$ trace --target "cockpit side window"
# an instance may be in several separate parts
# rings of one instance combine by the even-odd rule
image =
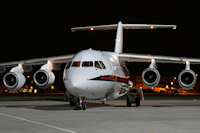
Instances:
[[[98,62],[100,63],[102,68],[105,69],[107,68],[105,67],[104,63],[101,61]]]
[[[93,67],[93,62],[91,61],[86,61],[82,62],[82,67]]]
[[[71,63],[73,62],[69,61],[66,67],[67,70],[71,65]]]
[[[98,61],[95,61],[95,67],[101,69],[102,69]]]
[[[79,67],[80,66],[80,62],[76,61],[73,62],[71,67]]]

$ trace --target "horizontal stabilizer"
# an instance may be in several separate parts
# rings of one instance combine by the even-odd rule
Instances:
[[[117,28],[117,24],[110,24],[112,25],[107,25],[93,26],[79,27],[71,28],[72,32],[78,31],[82,31],[91,30],[91,31],[96,30],[116,30]]]
[[[119,20],[118,24],[105,25],[94,26],[78,27],[71,28],[72,32],[79,31],[86,31],[90,30],[88,31],[101,30],[117,30],[117,32],[115,42],[115,48],[114,52],[118,53],[122,53],[123,51],[123,29],[176,29],[176,25],[166,25],[150,24],[124,24],[120,21]]]
[[[176,25],[163,25],[149,24],[123,24],[123,28],[126,29],[163,29],[167,28],[172,29],[176,29]]]
[[[162,29],[167,28],[176,29],[176,25],[165,25],[149,24],[122,24],[121,27],[122,25],[123,29]],[[116,24],[112,24],[110,25],[106,25],[94,26],[78,27],[71,28],[72,32],[79,31],[84,31],[91,30],[89,31],[98,30],[116,30],[118,25]]]

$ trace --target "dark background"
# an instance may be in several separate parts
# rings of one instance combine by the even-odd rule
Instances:
[[[140,2],[134,1],[113,1],[109,3],[103,0],[93,1],[78,1],[70,2],[66,0],[62,1],[57,1],[1,1],[0,4],[0,56],[0,62],[5,62],[10,61],[52,56],[77,53],[81,50],[91,48],[103,51],[113,51],[114,47],[116,31],[107,31],[77,32],[71,33],[70,27],[97,25],[116,24],[120,20],[124,23],[147,24],[177,24],[177,30],[124,30],[124,52],[129,53],[134,53],[158,55],[167,55],[200,58],[199,47],[199,41],[200,21],[199,17],[200,10],[198,2],[191,1],[180,1],[176,2],[172,1],[144,1]],[[186,67],[183,65],[159,64],[158,67],[162,76],[177,76],[180,71]],[[141,72],[150,64],[146,63],[128,63],[128,67],[132,75],[141,75]],[[199,65],[190,66],[196,73],[200,73]]]

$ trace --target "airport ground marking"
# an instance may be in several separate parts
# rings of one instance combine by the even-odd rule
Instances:
[[[76,132],[62,128],[61,128],[54,126],[39,122],[34,121],[19,117],[7,114],[1,113],[0,114],[0,115],[9,117],[24,121],[36,124],[41,125],[52,128],[63,131],[71,133],[76,133]]]
[[[89,122],[96,123],[100,123],[97,121],[91,121]]]

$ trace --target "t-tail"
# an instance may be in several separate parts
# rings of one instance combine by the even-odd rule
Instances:
[[[176,25],[165,25],[149,24],[124,24],[120,21],[119,20],[118,24],[105,25],[95,26],[79,27],[71,28],[72,32],[77,31],[91,30],[89,31],[98,30],[117,30],[115,42],[115,47],[114,52],[118,53],[122,53],[123,51],[123,29],[158,29],[169,28],[176,29]]]

